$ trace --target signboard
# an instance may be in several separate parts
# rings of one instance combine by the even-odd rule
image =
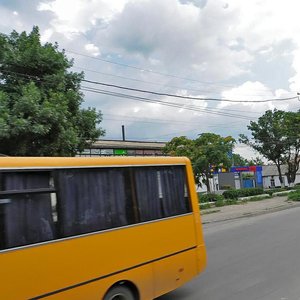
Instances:
[[[262,167],[260,166],[235,166],[230,168],[230,172],[257,172],[258,170],[262,170]]]
[[[235,167],[231,167],[230,170],[231,172],[238,173],[249,172],[253,172],[255,173],[255,177],[257,186],[262,186],[263,182],[262,171],[262,166],[239,166]]]
[[[114,149],[114,155],[127,155],[127,150],[125,149]]]

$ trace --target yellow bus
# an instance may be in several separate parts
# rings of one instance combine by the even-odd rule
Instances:
[[[191,279],[204,269],[206,262],[206,254],[194,181],[191,165],[187,158],[161,157],[136,157],[60,158],[0,157],[0,299],[7,300],[39,299],[106,300],[134,300],[153,299],[175,289]]]

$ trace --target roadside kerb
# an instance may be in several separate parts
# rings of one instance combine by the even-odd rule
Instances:
[[[202,223],[204,224],[224,221],[254,216],[270,213],[291,208],[300,206],[300,202],[287,201],[287,196],[279,196],[258,201],[240,202],[243,204],[230,205],[219,207],[214,207],[209,209],[201,210],[201,215]]]

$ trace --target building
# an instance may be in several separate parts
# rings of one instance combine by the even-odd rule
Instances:
[[[232,188],[234,189],[247,188],[258,187],[262,187],[263,183],[262,168],[261,166],[234,166],[230,168],[230,172],[217,172],[214,176],[214,190],[224,190]]]
[[[281,184],[279,178],[279,174],[276,165],[267,165],[263,166],[259,166],[231,167],[229,172],[219,172],[214,174],[212,190],[225,190],[231,188],[237,189],[244,188],[258,187],[262,187],[266,189],[271,188],[280,188]],[[284,186],[287,187],[288,185],[287,177],[285,174],[287,171],[287,165],[282,165],[281,167]],[[300,183],[300,169],[296,176],[295,184]]]
[[[112,140],[99,140],[92,144],[90,148],[85,149],[83,152],[78,154],[78,156],[138,156],[159,156],[164,155],[162,151],[166,144],[166,142],[150,142],[134,141]]]
[[[263,187],[266,188],[270,188],[281,187],[281,183],[280,183],[278,170],[276,166],[277,165],[265,165],[267,166],[263,166]],[[287,171],[287,165],[282,165],[281,168],[284,186],[288,186],[288,182],[287,177],[288,176],[284,175]],[[300,182],[300,170],[298,170],[296,177],[295,184]]]

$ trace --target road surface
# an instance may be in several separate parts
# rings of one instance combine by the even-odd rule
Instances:
[[[191,282],[173,292],[156,299],[159,300],[257,300],[300,300],[300,206],[290,209],[259,216],[203,225],[208,255],[208,265],[206,271]]]

